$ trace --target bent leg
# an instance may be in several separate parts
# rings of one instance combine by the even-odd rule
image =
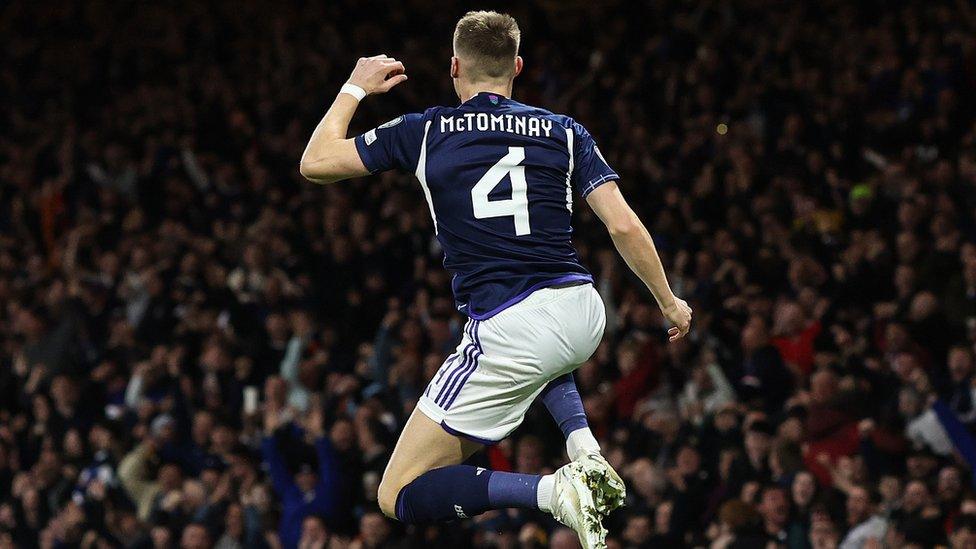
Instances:
[[[577,388],[573,374],[570,372],[556,378],[549,382],[540,397],[550,414],[556,422],[563,434],[566,441],[567,453],[570,459],[574,461],[589,453],[600,453],[600,447],[589,427],[580,395]]]

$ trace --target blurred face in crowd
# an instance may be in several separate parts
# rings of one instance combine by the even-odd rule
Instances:
[[[920,511],[929,501],[929,492],[924,482],[916,480],[908,483],[904,490],[902,506],[905,511],[910,512]]]
[[[367,546],[373,548],[380,548],[385,544],[390,534],[390,527],[387,519],[379,513],[371,512],[364,515],[360,521],[360,529]]]
[[[960,470],[952,466],[948,466],[943,468],[939,471],[937,487],[937,494],[940,501],[955,503],[962,494],[963,485]]]
[[[68,460],[77,460],[83,457],[85,449],[84,447],[84,443],[78,430],[72,429],[65,433],[64,439],[62,445],[65,456]]]
[[[828,370],[821,370],[811,375],[811,388],[810,392],[812,401],[819,404],[828,404],[836,394],[837,390],[837,376],[832,372]]]
[[[646,501],[653,501],[657,499],[659,490],[663,488],[664,480],[660,471],[653,464],[648,458],[641,458],[632,463],[628,469],[628,474],[635,487],[635,491]]]
[[[238,504],[233,504],[228,506],[225,516],[225,531],[232,537],[239,540],[242,539],[244,532],[244,514],[242,506]]]
[[[930,475],[934,474],[938,463],[935,457],[928,453],[918,453],[908,457],[906,461],[906,469],[910,479],[914,479],[927,480]]]
[[[74,405],[77,400],[78,396],[77,390],[75,384],[66,376],[61,375],[54,378],[51,383],[51,395],[58,407],[69,407]]]
[[[786,523],[789,511],[789,503],[783,490],[777,487],[770,487],[763,490],[761,494],[760,504],[758,508],[768,527],[782,528]]]
[[[765,322],[761,317],[757,316],[750,317],[742,331],[741,340],[741,344],[744,352],[748,353],[759,349],[765,345],[768,340]]]
[[[893,360],[892,365],[892,369],[901,380],[906,383],[910,382],[915,371],[920,367],[916,358],[913,354],[905,352],[897,354]]]
[[[968,525],[955,529],[955,531],[950,535],[950,544],[953,549],[976,549],[976,529]]]
[[[111,447],[112,441],[112,434],[104,425],[95,425],[89,433],[89,443],[94,451],[107,450]]]
[[[163,526],[154,526],[149,533],[154,547],[170,547],[173,542],[173,533],[167,528]]]
[[[616,356],[618,369],[623,373],[627,373],[633,369],[637,361],[638,355],[638,346],[635,341],[619,346]]]
[[[810,505],[816,492],[816,482],[814,477],[810,472],[804,471],[800,471],[794,476],[791,488],[791,492],[793,503],[798,506],[805,508]]]
[[[301,538],[298,546],[302,549],[311,549],[324,548],[328,541],[329,535],[325,524],[321,518],[317,516],[311,515],[303,519],[302,526]]]
[[[689,476],[694,474],[699,471],[700,463],[700,457],[697,451],[693,447],[687,446],[683,446],[679,451],[676,460],[676,468],[679,473],[684,476]]]
[[[780,425],[777,431],[778,438],[779,438],[785,441],[790,441],[798,444],[802,442],[804,432],[803,427],[803,423],[800,418],[791,416],[785,419]]]
[[[714,420],[715,428],[721,432],[727,432],[735,428],[739,422],[736,413],[730,408],[725,408],[716,413]]]
[[[811,519],[811,524],[808,539],[813,549],[835,549],[840,541],[837,530],[828,514],[823,512],[815,513]]]
[[[965,347],[954,347],[949,351],[948,360],[948,368],[953,381],[957,383],[961,383],[968,379],[973,370],[973,357],[971,352]]]
[[[919,395],[912,389],[907,387],[902,389],[899,393],[898,408],[901,415],[908,419],[915,417],[921,410]]]
[[[209,534],[204,526],[197,524],[192,524],[184,528],[180,543],[181,549],[210,549],[211,543]]]
[[[644,515],[635,515],[628,518],[622,536],[627,543],[634,545],[641,545],[647,542],[650,538],[652,534],[651,522],[648,516]]]
[[[567,528],[559,527],[552,535],[549,546],[550,549],[578,549],[579,545],[578,538],[575,532]]]
[[[172,463],[168,463],[159,468],[158,479],[161,489],[165,492],[179,489],[182,484],[182,474],[178,466]]]
[[[330,430],[330,440],[338,451],[350,451],[356,444],[356,434],[355,429],[351,421],[345,420],[339,420],[334,423]]]
[[[901,497],[902,489],[901,479],[899,477],[891,475],[885,475],[880,479],[878,486],[879,491],[882,501],[885,505],[890,507],[892,505]]]
[[[745,435],[745,448],[751,459],[756,460],[764,458],[768,455],[771,445],[771,441],[769,435],[757,430],[748,430]]]
[[[803,311],[799,304],[792,302],[783,302],[777,307],[775,315],[776,332],[780,334],[790,336],[795,334],[802,330],[804,326],[804,316]]]
[[[305,464],[300,469],[295,476],[295,482],[301,492],[305,493],[310,493],[314,490],[318,481],[318,477],[311,465]]]
[[[211,431],[214,425],[214,419],[212,413],[205,411],[198,411],[193,417],[191,432],[192,437],[194,442],[202,447],[206,447],[209,442]]]
[[[234,431],[229,425],[223,424],[218,424],[211,430],[211,436],[212,450],[217,453],[225,453],[230,451],[233,446],[236,439]]]
[[[846,505],[848,524],[852,527],[864,521],[870,517],[872,513],[872,506],[869,493],[864,487],[856,486],[849,490]]]

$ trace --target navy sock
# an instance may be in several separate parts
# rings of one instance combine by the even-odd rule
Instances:
[[[538,509],[537,492],[541,476],[539,475],[493,471],[488,484],[488,493],[490,508],[494,509],[509,508],[515,508]]]
[[[549,382],[541,395],[543,402],[563,433],[566,438],[574,431],[579,429],[588,428],[588,424],[581,399],[572,373],[567,373]]]
[[[398,494],[395,511],[398,519],[407,524],[438,522],[470,517],[480,514],[488,510],[515,507],[537,509],[537,489],[541,477],[537,475],[498,472],[466,465],[454,465],[428,471],[404,487]]]

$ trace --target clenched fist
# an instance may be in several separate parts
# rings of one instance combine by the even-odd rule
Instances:
[[[403,63],[384,54],[366,58],[359,59],[347,82],[361,88],[368,94],[374,94],[385,93],[397,85],[407,80]]]

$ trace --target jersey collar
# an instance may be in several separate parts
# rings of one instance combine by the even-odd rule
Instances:
[[[492,105],[499,105],[509,99],[505,96],[495,92],[482,91],[476,94],[466,101],[462,103],[462,105],[474,103],[488,103]]]

